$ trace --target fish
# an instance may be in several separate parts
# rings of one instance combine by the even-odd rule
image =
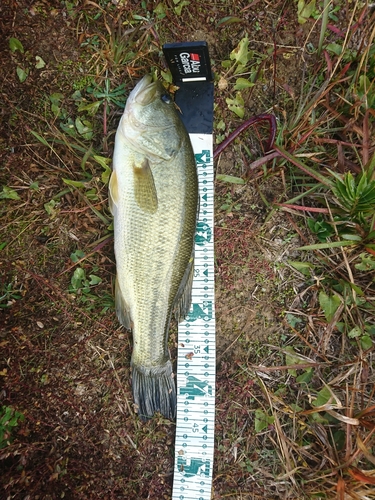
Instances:
[[[116,132],[112,171],[109,183],[109,206],[113,216],[115,258],[116,262],[115,305],[118,320],[126,329],[132,331],[133,343],[131,359],[132,392],[135,408],[141,420],[148,421],[157,411],[169,419],[175,419],[177,403],[175,378],[168,348],[169,329],[172,316],[180,323],[189,312],[194,271],[194,241],[198,210],[198,179],[195,158],[190,139],[174,102],[160,81],[153,81],[151,75],[145,75],[130,93]]]

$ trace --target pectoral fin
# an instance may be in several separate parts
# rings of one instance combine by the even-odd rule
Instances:
[[[158,202],[156,189],[152,172],[147,159],[145,159],[141,165],[133,165],[134,179],[134,187],[135,199],[139,207],[143,210],[150,213],[155,213],[158,206]]]
[[[118,185],[116,171],[113,171],[110,178],[109,185],[109,194],[108,201],[110,210],[113,216],[116,207],[118,203]]]
[[[174,314],[178,322],[181,322],[187,315],[189,311],[191,303],[192,287],[193,280],[194,274],[194,254],[192,253],[191,257],[182,280],[176,297]]]
[[[117,316],[119,321],[126,329],[131,330],[132,328],[132,322],[129,307],[119,285],[117,277],[116,276],[115,291],[115,304]]]

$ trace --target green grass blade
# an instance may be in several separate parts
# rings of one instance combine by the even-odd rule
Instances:
[[[319,182],[329,187],[332,187],[332,182],[330,179],[308,166],[303,163],[279,145],[274,145],[274,149],[280,153],[282,157],[289,161],[307,174],[315,179]]]
[[[326,243],[323,243],[308,245],[296,248],[298,249],[296,250],[316,250],[333,248],[353,245],[356,243],[355,242],[351,240],[347,240],[343,241]]]

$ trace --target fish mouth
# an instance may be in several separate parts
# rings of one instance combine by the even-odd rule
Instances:
[[[132,92],[133,96],[133,102],[142,106],[148,105],[154,98],[157,88],[157,82],[152,82],[152,75],[145,75],[138,83]]]

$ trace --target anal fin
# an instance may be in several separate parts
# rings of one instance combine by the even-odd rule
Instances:
[[[116,276],[115,289],[115,304],[117,316],[119,321],[126,329],[131,330],[133,325],[132,324],[131,316],[129,307],[123,295],[120,287]]]

